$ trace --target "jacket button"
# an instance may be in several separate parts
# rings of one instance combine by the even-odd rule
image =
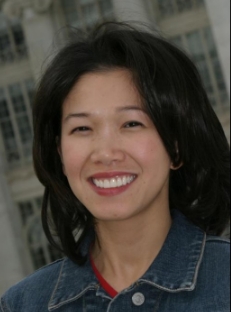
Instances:
[[[132,301],[134,305],[139,306],[140,306],[144,303],[145,299],[144,295],[141,293],[138,292],[136,293],[132,296]]]

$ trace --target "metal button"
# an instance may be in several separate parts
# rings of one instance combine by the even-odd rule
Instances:
[[[136,293],[132,296],[132,301],[134,305],[139,306],[140,306],[144,303],[145,299],[144,295],[141,293],[138,292]]]

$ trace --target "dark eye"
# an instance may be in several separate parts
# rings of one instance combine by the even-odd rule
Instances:
[[[72,134],[74,132],[85,132],[90,130],[90,128],[85,126],[80,126],[82,127],[77,127],[72,130]]]
[[[127,128],[129,128],[141,126],[143,125],[139,122],[135,121],[129,121],[131,122],[127,122],[124,127]]]

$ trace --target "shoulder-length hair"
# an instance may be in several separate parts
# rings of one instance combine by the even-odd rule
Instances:
[[[55,56],[42,77],[38,88],[33,107],[34,137],[33,152],[35,170],[39,180],[45,187],[42,209],[42,219],[44,229],[50,243],[58,247],[70,258],[79,264],[84,263],[85,259],[81,252],[80,246],[88,231],[94,224],[94,218],[73,193],[63,172],[60,157],[57,150],[57,141],[60,137],[61,125],[62,104],[70,91],[83,74],[120,68],[125,68],[132,73],[134,82],[142,97],[145,110],[153,122],[174,165],[184,164],[177,170],[171,171],[169,197],[170,209],[178,209],[194,223],[208,233],[219,234],[223,231],[229,219],[229,146],[221,125],[210,104],[197,70],[192,61],[180,50],[165,40],[149,32],[135,29],[127,25],[116,23],[108,23],[100,26],[83,38],[73,39]],[[59,239],[54,238],[50,223],[51,221]]]

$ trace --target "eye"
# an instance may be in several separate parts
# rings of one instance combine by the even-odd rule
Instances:
[[[127,122],[124,126],[126,128],[131,128],[141,126],[143,126],[143,124],[139,122],[135,121],[129,121],[131,122]]]
[[[82,127],[77,127],[72,130],[71,133],[80,132],[87,132],[91,130],[89,127],[85,126],[80,126]]]

